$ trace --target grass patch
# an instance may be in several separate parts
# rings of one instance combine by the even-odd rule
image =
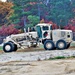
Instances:
[[[49,60],[61,59],[66,59],[66,57],[62,56],[58,56],[54,58],[50,58]]]
[[[70,56],[72,57],[68,57],[71,58],[75,58],[75,56]]]
[[[1,45],[0,48],[1,51],[3,49]]]
[[[58,56],[54,58],[50,58],[49,60],[61,59],[66,59],[75,58],[75,56],[66,57],[62,56]]]
[[[55,59],[65,59],[67,57],[61,56],[57,56],[59,57],[55,57]]]
[[[70,46],[75,46],[75,42],[73,43],[71,43]]]

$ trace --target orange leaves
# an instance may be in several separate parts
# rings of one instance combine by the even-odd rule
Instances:
[[[0,14],[5,14],[6,12],[10,12],[11,11],[11,7],[14,5],[12,3],[2,2],[0,2]]]
[[[0,25],[7,24],[5,23],[10,23],[9,20],[10,15],[13,13],[13,10],[11,9],[13,5],[12,3],[8,2],[0,2]]]
[[[45,21],[43,18],[40,22],[40,23],[44,23]]]

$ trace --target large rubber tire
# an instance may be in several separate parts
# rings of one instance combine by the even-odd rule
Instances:
[[[17,51],[17,48],[18,50],[16,43],[15,45],[12,41],[8,41],[14,45],[14,50],[12,51]]]
[[[67,45],[67,50],[70,46],[70,43],[68,44]]]
[[[52,50],[56,47],[55,46],[52,40],[47,40],[44,42],[44,46],[45,50]]]
[[[15,48],[14,44],[10,42],[8,42],[4,44],[3,47],[4,52],[13,52]]]
[[[17,45],[14,44],[14,51],[17,51],[18,47],[17,49]]]
[[[66,49],[67,47],[67,43],[63,40],[58,40],[56,44],[56,48],[60,50]]]

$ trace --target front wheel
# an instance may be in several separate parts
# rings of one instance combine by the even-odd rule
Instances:
[[[56,44],[56,48],[62,50],[62,49],[66,49],[67,47],[67,43],[63,40],[58,40]]]
[[[70,43],[67,44],[67,50],[70,46]]]
[[[13,43],[9,42],[8,42],[4,44],[3,47],[4,52],[10,52],[14,51],[15,47]]]
[[[44,46],[45,50],[53,50],[55,46],[54,45],[53,41],[51,40],[47,40],[44,42]]]
[[[17,49],[17,45],[14,44],[14,51],[17,51],[18,47]]]

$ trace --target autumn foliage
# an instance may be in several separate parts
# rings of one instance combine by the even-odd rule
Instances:
[[[73,19],[71,19],[68,24],[68,25],[65,26],[64,29],[71,30],[74,32],[75,32],[75,18]]]
[[[41,18],[40,23],[44,23],[45,21],[46,20],[42,19]]]
[[[15,28],[13,24],[8,26],[4,25],[3,24],[2,28],[0,28],[0,36],[5,36],[13,34],[16,34],[20,32]]]
[[[52,24],[52,28],[54,29],[58,29],[58,26],[54,23],[51,21],[49,21],[49,24]]]
[[[4,36],[5,34],[5,36],[9,35],[23,32],[23,28],[26,26],[27,27],[32,27],[36,25],[36,23],[47,23],[52,24],[52,28],[54,29],[58,29],[59,28],[58,26],[64,27],[64,29],[73,30],[71,31],[75,32],[75,17],[74,19],[75,13],[75,0],[54,0],[56,1],[50,0],[8,0],[8,2],[1,2],[0,0],[0,36]]]
[[[9,13],[11,9],[11,7],[14,5],[12,3],[2,2],[0,2],[0,14],[4,14],[8,12]]]
[[[58,29],[58,26],[54,23],[51,21],[47,21],[43,19],[39,22],[41,23],[45,23],[52,24],[52,28],[54,29]]]
[[[0,0],[0,25],[2,25],[6,24],[9,20],[9,16],[12,14],[13,10],[11,9],[13,5],[12,3],[8,2],[1,2]]]

